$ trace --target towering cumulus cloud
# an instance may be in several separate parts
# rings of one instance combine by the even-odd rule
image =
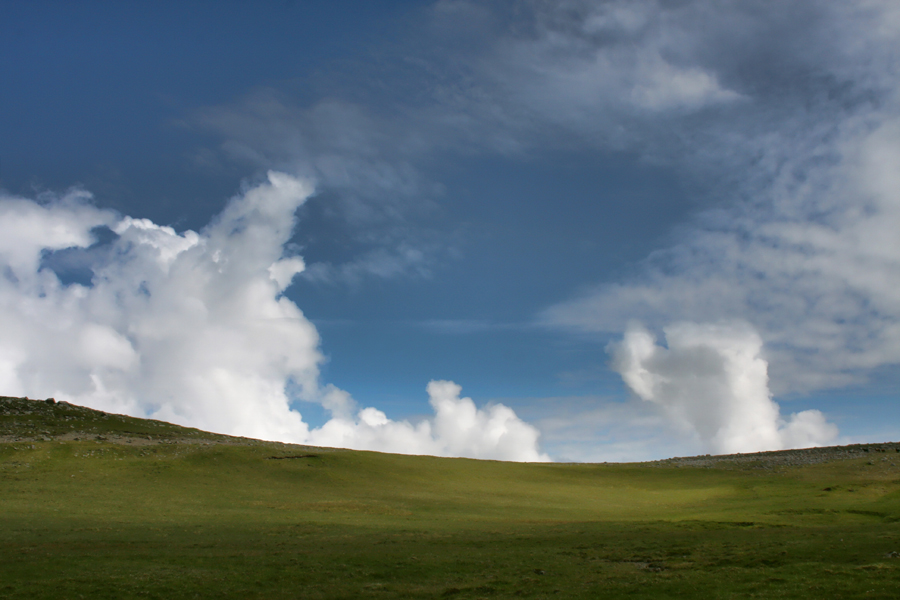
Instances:
[[[295,226],[295,211],[314,191],[308,182],[270,171],[268,181],[232,199],[223,212],[200,232],[176,230],[93,207],[86,192],[74,192],[39,203],[25,198],[0,197],[0,393],[60,398],[100,409],[167,420],[219,432],[294,442],[307,442],[401,452],[525,460],[546,460],[537,449],[537,431],[501,405],[478,409],[451,382],[433,383],[428,387],[437,415],[416,425],[392,421],[375,408],[358,409],[347,392],[319,384],[319,335],[297,306],[281,293],[305,267],[302,258],[283,254]],[[291,403],[297,400],[322,403],[334,417],[320,429],[311,430]]]
[[[762,344],[760,337],[745,324],[710,324],[678,323],[665,329],[668,348],[659,346],[651,334],[644,328],[634,325],[627,331],[622,342],[612,345],[613,364],[631,390],[642,399],[660,405],[678,424],[697,436],[708,449],[718,453],[729,453],[824,445],[837,437],[837,428],[826,421],[820,411],[808,410],[792,415],[787,421],[781,417],[779,407],[772,399],[768,386],[767,362],[760,355]]]

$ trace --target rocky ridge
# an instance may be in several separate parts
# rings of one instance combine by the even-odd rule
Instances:
[[[868,458],[872,461],[877,460],[884,462],[900,461],[900,442],[888,442],[887,443],[859,444],[840,446],[819,447],[750,453],[742,453],[727,455],[704,455],[688,457],[675,457],[667,459],[642,463],[649,466],[688,467],[725,467],[730,466],[746,468],[768,468],[802,466],[845,460]]]

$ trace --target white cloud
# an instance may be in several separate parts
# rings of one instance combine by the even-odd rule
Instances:
[[[538,430],[518,419],[512,410],[500,404],[477,409],[471,399],[458,397],[459,388],[450,382],[432,382],[429,387],[436,416],[417,425],[391,421],[379,409],[359,408],[347,392],[319,382],[319,334],[297,306],[281,294],[305,265],[300,257],[282,255],[295,227],[295,212],[314,190],[307,181],[270,171],[267,181],[232,199],[222,213],[200,232],[179,232],[144,219],[124,217],[90,206],[88,193],[73,192],[42,204],[23,198],[0,197],[0,355],[0,384],[5,394],[56,398],[104,410],[161,419],[223,433],[299,443],[313,443],[386,451],[526,461],[548,459],[538,449]],[[42,258],[60,250],[81,253],[76,263],[91,270],[91,285],[64,284]],[[311,430],[291,403],[298,400],[320,402],[334,417],[321,428]],[[118,236],[107,244],[97,243],[96,227],[106,226]]]
[[[546,146],[547,125],[557,126],[570,144],[572,137],[603,148],[649,151],[662,142],[671,143],[672,133],[678,135],[681,120],[705,111],[738,109],[749,98],[733,85],[740,82],[723,63],[723,57],[734,52],[717,47],[742,17],[740,9],[701,2],[668,3],[652,1],[582,1],[522,3],[489,51],[473,60],[479,78],[469,111],[479,116],[472,132],[504,129],[519,139],[508,147],[521,148],[534,144]]]
[[[741,99],[743,95],[733,90],[723,88],[714,72],[697,64],[679,64],[665,57],[673,54],[666,46],[674,42],[668,37],[674,30],[670,29],[634,37],[626,30],[604,32],[608,42],[598,44],[594,36],[560,31],[555,23],[544,25],[537,39],[512,40],[500,44],[496,56],[487,68],[510,95],[509,102],[519,103],[549,121],[578,129],[586,128],[587,133],[606,133],[617,119],[628,118],[633,128],[635,118],[657,117],[661,114],[690,112]],[[658,20],[660,12],[651,17]]]
[[[318,445],[335,446],[441,456],[458,456],[527,462],[548,461],[549,457],[538,450],[538,430],[517,417],[513,410],[501,404],[495,404],[479,409],[470,398],[460,398],[461,387],[450,381],[431,381],[427,388],[435,417],[415,424],[405,421],[392,421],[382,412],[374,408],[366,408],[358,412],[355,418],[334,418],[312,434],[309,440]]]
[[[189,231],[182,234],[144,219],[120,218],[90,206],[84,194],[67,196],[42,206],[25,199],[2,199],[4,240],[23,230],[23,219],[39,219],[34,228],[69,231],[59,239],[29,238],[31,256],[12,263],[17,276],[0,282],[3,355],[17,354],[10,388],[34,396],[53,396],[105,410],[161,418],[216,431],[297,441],[307,434],[299,414],[290,410],[284,387],[287,379],[295,380],[305,398],[318,395],[319,334],[293,303],[277,296],[282,288],[270,277],[269,268],[279,264],[284,246],[293,231],[295,209],[313,192],[307,183],[273,172],[267,182],[232,200],[222,214],[200,233]],[[112,243],[85,251],[82,262],[92,270],[92,285],[63,285],[50,268],[39,269],[42,252],[70,247],[85,249],[94,242],[93,227],[107,224],[118,236]],[[10,207],[28,207],[28,211],[10,212]]]
[[[286,289],[291,283],[294,277],[305,270],[305,263],[301,257],[291,257],[274,262],[269,268],[270,277],[276,282],[280,290]]]
[[[111,224],[113,217],[112,213],[94,208],[84,203],[89,196],[86,192],[75,190],[59,200],[52,208],[22,198],[7,198],[0,206],[0,223],[8,224],[4,229],[4,234],[0,239],[0,255],[7,270],[6,276],[20,278],[25,282],[35,283],[39,276],[35,275],[40,259],[42,250],[57,250],[75,246],[84,247],[92,241],[91,231],[94,227]]]
[[[628,386],[639,398],[656,404],[688,433],[696,435],[710,451],[723,454],[826,445],[837,438],[837,427],[827,422],[818,410],[806,410],[784,420],[768,389],[767,362],[761,357],[762,341],[749,326],[737,324],[711,324],[679,323],[665,328],[667,347],[658,346],[650,333],[635,324],[627,331],[621,343],[612,345],[613,365]]]
[[[661,56],[655,55],[641,60],[639,68],[640,78],[632,84],[630,97],[634,105],[656,111],[674,108],[696,109],[713,104],[741,99],[741,95],[731,90],[723,89],[719,84],[715,75],[696,67],[679,68],[663,60]]]

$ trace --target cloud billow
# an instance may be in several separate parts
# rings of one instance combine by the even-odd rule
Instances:
[[[461,387],[450,381],[431,381],[427,388],[431,405],[435,412],[434,418],[414,424],[389,420],[384,413],[374,408],[363,409],[353,418],[334,418],[312,433],[310,440],[315,444],[408,453],[422,454],[535,462],[550,461],[549,457],[538,450],[538,430],[518,418],[512,409],[501,404],[493,404],[479,410],[470,398],[460,398]]]
[[[416,424],[392,421],[375,408],[359,408],[347,392],[319,384],[320,338],[314,326],[283,292],[305,267],[302,257],[283,254],[295,227],[296,211],[314,191],[309,181],[270,171],[266,181],[237,196],[203,230],[178,233],[174,229],[91,206],[89,193],[77,191],[41,202],[0,195],[0,331],[0,393],[62,399],[103,410],[165,420],[217,432],[274,440],[390,451],[527,461],[548,459],[537,448],[538,431],[501,404],[479,409],[449,381],[429,385],[436,416]],[[310,429],[294,406],[297,401],[320,402],[334,417],[320,429]],[[66,269],[90,273],[89,283],[66,281]]]
[[[762,340],[747,324],[701,324],[682,322],[665,328],[667,347],[658,346],[653,336],[645,329],[633,323],[621,342],[610,345],[614,366],[633,393],[643,400],[655,403],[690,435],[696,435],[707,450],[722,454],[826,445],[836,439],[838,431],[818,410],[806,410],[784,419],[768,388],[767,361],[761,356]]]

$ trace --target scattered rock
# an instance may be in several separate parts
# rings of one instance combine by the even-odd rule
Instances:
[[[318,458],[318,455],[312,454],[302,454],[298,455],[274,456],[267,457],[267,459],[276,460],[294,459],[311,458]]]
[[[702,455],[691,457],[678,457],[642,463],[647,466],[658,467],[695,467],[708,468],[718,466],[745,469],[757,469],[767,471],[772,471],[781,467],[798,467],[840,460],[850,460],[871,457],[871,452],[900,452],[900,445],[896,441],[873,446],[873,444],[823,447],[750,453],[741,453],[730,455]]]

